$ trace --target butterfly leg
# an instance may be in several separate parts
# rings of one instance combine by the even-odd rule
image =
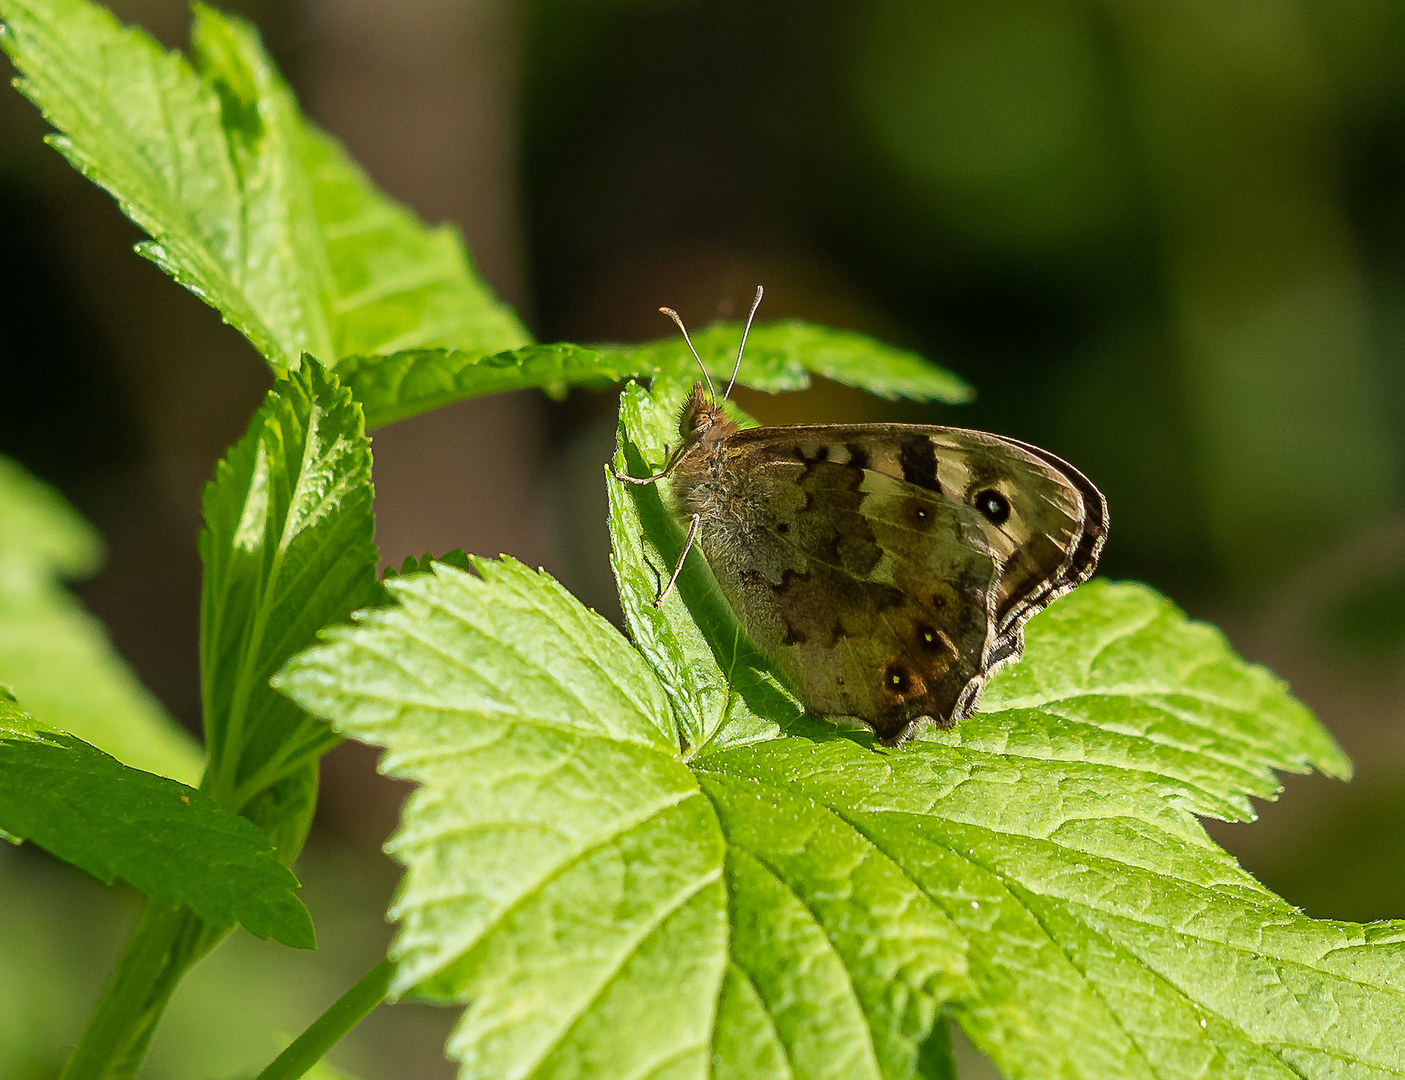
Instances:
[[[619,481],[636,485],[648,485],[665,478],[668,474],[668,469],[647,477],[640,478],[619,472],[611,461],[609,468],[614,478]]]
[[[692,546],[698,530],[700,521],[700,513],[692,515],[685,542],[670,579],[667,585],[654,602],[653,606],[658,609],[672,590],[680,574],[687,556]]]
[[[609,464],[610,471],[616,480],[637,485],[646,485],[655,483],[669,476],[677,464],[684,448],[680,448],[680,452],[674,456],[670,447],[666,444],[664,448],[665,466],[661,471],[648,477],[637,478],[618,471],[612,460]]]

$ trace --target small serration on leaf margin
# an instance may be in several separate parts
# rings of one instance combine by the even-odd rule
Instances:
[[[272,937],[293,947],[314,947],[311,917],[294,893],[298,881],[277,859],[267,837],[251,823],[220,808],[208,795],[170,780],[126,766],[79,739],[36,723],[7,695],[0,693],[0,827],[15,838],[27,839],[109,884],[118,876],[163,907],[187,906],[207,924],[227,930],[237,922],[260,938]]]
[[[240,441],[221,462],[202,496],[205,525],[199,543],[205,570],[202,597],[202,683],[207,745],[210,753],[209,791],[233,809],[335,744],[336,735],[268,686],[268,679],[294,653],[312,643],[319,630],[378,597],[372,511],[371,456],[359,406],[334,376],[308,357],[299,370],[279,380]]]
[[[115,196],[124,212],[153,238],[139,249],[220,313],[255,345],[276,370],[291,368],[306,350],[330,364],[340,356],[433,346],[499,350],[525,345],[529,338],[512,313],[494,299],[473,271],[456,232],[429,228],[374,188],[336,142],[308,123],[249,25],[197,4],[193,40],[197,73],[186,60],[86,0],[0,0],[1,44],[22,76],[17,85],[61,132],[50,140],[81,172]]]
[[[433,564],[437,562],[465,571],[471,571],[471,557],[461,548],[455,548],[438,557],[428,553],[419,556],[409,555],[403,561],[401,567],[397,568],[387,566],[383,573],[383,579],[390,579],[415,573],[432,573]]]

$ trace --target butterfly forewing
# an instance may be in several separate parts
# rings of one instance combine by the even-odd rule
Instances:
[[[1057,458],[1036,456],[1025,445],[984,433],[962,430],[937,431],[931,436],[950,495],[975,511],[1001,571],[994,604],[1001,632],[1016,628],[1048,602],[1069,576],[1088,517],[1084,495],[1059,468]]]

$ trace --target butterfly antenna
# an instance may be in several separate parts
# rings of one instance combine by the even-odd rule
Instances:
[[[735,366],[723,400],[728,398],[738,375],[747,336],[751,327],[756,312],[762,299],[764,291],[763,287],[758,285],[755,296],[743,333]]]
[[[681,318],[675,310],[667,307],[662,307],[658,310],[672,319],[681,331],[691,351],[702,370],[707,383],[713,406],[716,407],[716,397],[714,388],[707,370],[694,346]]]

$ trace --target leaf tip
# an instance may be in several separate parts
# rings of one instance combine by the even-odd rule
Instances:
[[[289,894],[290,903],[281,928],[271,936],[279,942],[292,948],[316,951],[317,947],[316,932],[311,915],[302,900],[295,895]]]

